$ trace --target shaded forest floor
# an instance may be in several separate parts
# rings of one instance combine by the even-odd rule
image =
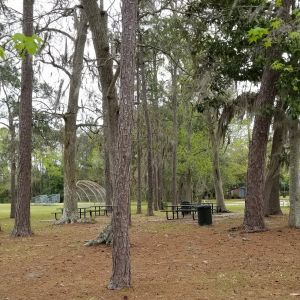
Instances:
[[[229,215],[225,217],[214,217],[214,224],[209,227],[198,227],[197,222],[190,219],[169,221],[162,214],[155,217],[133,216],[133,225],[131,229],[132,253],[132,288],[124,291],[111,291],[106,289],[111,273],[111,248],[104,246],[87,248],[83,246],[84,240],[96,237],[99,231],[108,221],[107,217],[97,218],[97,224],[82,224],[59,226],[50,226],[44,222],[35,232],[33,238],[23,239],[11,239],[8,231],[0,232],[0,268],[1,272],[0,293],[0,300],[46,300],[51,299],[62,300],[84,299],[88,300],[113,299],[143,299],[256,299],[291,299],[300,297],[300,230],[292,230],[287,227],[287,216],[267,218],[267,222],[270,230],[262,233],[246,234],[227,231],[232,227],[240,225],[242,221],[241,215]]]

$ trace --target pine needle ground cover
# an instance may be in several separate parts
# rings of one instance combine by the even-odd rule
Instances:
[[[45,220],[50,219],[54,207],[32,207],[32,213],[34,236],[26,239],[14,239],[9,237],[11,223],[8,219],[8,206],[1,205],[0,221],[3,229],[0,235],[0,268],[1,272],[0,299],[14,300],[81,299],[95,300],[104,299],[137,299],[271,299],[290,299],[300,294],[300,232],[287,228],[287,215],[267,218],[268,231],[262,233],[246,234],[230,231],[231,228],[242,224],[242,213],[236,213],[214,217],[214,225],[207,227],[200,227],[189,218],[166,222],[164,213],[159,213],[154,217],[132,215],[131,248],[133,268],[133,288],[123,291],[111,291],[106,288],[111,274],[111,250],[108,246],[92,247],[83,247],[84,241],[96,237],[100,229],[106,225],[110,218],[104,217],[97,218],[97,223],[53,226]]]

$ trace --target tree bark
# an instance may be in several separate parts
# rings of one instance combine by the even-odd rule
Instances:
[[[140,59],[141,80],[142,86],[142,103],[144,111],[147,131],[147,159],[148,181],[148,199],[147,214],[148,216],[152,216],[154,215],[153,210],[153,198],[154,194],[153,183],[153,168],[152,135],[152,128],[151,128],[149,112],[147,100],[146,76],[145,72],[144,49],[140,49],[139,53]],[[142,40],[140,35],[140,43],[142,43]]]
[[[96,0],[81,0],[81,3],[86,13],[92,34],[93,42],[97,60],[97,67],[99,75],[99,80],[102,91],[104,132],[105,136],[106,149],[108,149],[109,157],[109,163],[106,167],[108,172],[109,167],[110,178],[107,181],[109,189],[106,190],[106,194],[107,202],[114,199],[115,183],[115,172],[114,167],[116,160],[116,154],[118,135],[118,123],[119,109],[118,98],[116,88],[116,83],[119,73],[119,67],[114,74],[113,69],[113,60],[110,52],[110,48],[108,36],[107,12],[103,10],[103,1],[100,2],[100,9]],[[92,245],[97,245],[108,242],[106,240],[98,244],[99,239],[96,239]],[[108,234],[102,235],[111,237],[114,233]],[[108,226],[107,229],[108,230],[113,226]]]
[[[113,187],[114,179],[114,165],[116,154],[115,154],[118,129],[118,115],[119,111],[118,102],[118,98],[115,84],[120,71],[113,72],[113,60],[111,56],[108,35],[108,29],[107,20],[108,16],[106,11],[104,11],[102,5],[99,7],[96,0],[82,0],[81,2],[87,15],[92,34],[93,42],[97,60],[97,64],[102,92],[103,100],[104,128],[108,128],[103,132],[106,136],[105,141],[108,145],[110,177],[110,185],[112,188],[106,193],[107,197],[113,199],[114,185]],[[113,193],[108,196],[108,192]]]
[[[269,164],[264,186],[264,216],[273,215],[281,215],[282,213],[280,206],[279,184],[280,176],[280,171],[281,157],[284,143],[285,129],[282,121],[284,117],[284,112],[282,107],[278,107],[274,117],[274,131],[272,145],[270,162]]]
[[[251,144],[250,144],[248,164],[247,181],[247,188],[245,202],[245,206],[244,221],[243,225],[245,230],[251,232],[266,230],[264,219],[263,208],[263,190],[264,178],[265,160],[268,136],[271,119],[272,118],[270,113],[266,113],[266,109],[272,107],[275,97],[276,92],[275,88],[275,84],[278,78],[278,74],[269,67],[266,67],[263,73],[261,85],[257,101],[257,107],[261,107],[261,111],[256,115],[254,125]]]
[[[207,116],[208,124],[211,143],[212,145],[212,157],[213,177],[214,187],[216,199],[216,204],[219,211],[220,212],[227,212],[227,210],[225,204],[223,188],[221,173],[219,161],[219,155],[221,139],[222,139],[221,135],[222,134],[217,131],[216,133],[215,125],[211,114],[212,114],[210,110],[206,111]]]
[[[62,218],[57,222],[58,224],[67,223],[72,223],[76,222],[78,218],[77,211],[78,207],[76,189],[76,163],[75,159],[76,155],[76,132],[77,128],[76,124],[78,109],[79,92],[80,90],[83,65],[84,50],[87,36],[87,20],[84,12],[81,12],[80,20],[77,31],[77,37],[75,41],[75,45],[72,69],[72,74],[71,78],[67,111],[64,116],[65,125],[64,130],[64,156],[63,154],[64,162],[64,206]]]
[[[172,201],[172,205],[177,205],[178,201],[177,182],[177,143],[178,137],[177,139],[178,130],[177,109],[178,109],[177,96],[177,66],[173,66],[172,74],[172,98],[173,120],[173,127],[172,148],[172,184],[171,189]]]
[[[109,286],[110,289],[119,289],[131,286],[131,274],[130,251],[129,235],[130,175],[131,149],[131,134],[133,115],[134,93],[135,54],[135,42],[137,15],[137,1],[133,0],[122,0],[122,35],[121,50],[120,73],[120,99],[118,129],[117,156],[114,198],[113,199],[114,206],[112,219],[113,231],[113,271]]]
[[[140,133],[141,120],[140,119],[140,82],[139,61],[139,57],[137,56],[136,74],[136,78],[137,102],[137,150],[137,209],[136,213],[141,215],[142,211],[142,201],[141,196],[142,180],[141,175],[142,177],[141,170],[141,159],[142,153]]]
[[[299,120],[297,119],[291,121],[289,133],[290,137],[290,160],[289,177],[290,175],[289,184],[290,211],[289,214],[289,226],[293,228],[300,228],[300,186],[299,179],[300,181],[299,171],[300,149],[300,131]]]
[[[264,69],[262,77],[261,85],[257,99],[256,104],[260,111],[256,114],[249,153],[247,179],[247,188],[245,202],[245,209],[243,226],[245,231],[251,232],[262,231],[266,230],[264,219],[264,213],[263,209],[264,205],[263,199],[264,177],[266,152],[269,129],[272,117],[268,110],[272,109],[276,93],[276,81],[278,80],[279,76],[278,72],[274,71],[269,64],[281,55],[276,48],[271,48],[267,54],[267,63]],[[289,0],[283,0],[283,3],[279,10],[278,15],[286,20],[289,14],[290,2]]]
[[[153,49],[153,66],[151,71],[152,75],[152,84],[151,95],[153,106],[153,145],[152,149],[153,155],[153,170],[154,202],[154,210],[157,211],[161,208],[161,201],[159,191],[159,159],[160,151],[159,147],[160,139],[160,130],[161,132],[160,123],[160,112],[158,104],[158,80],[157,76],[158,72],[157,63],[157,50]]]
[[[9,118],[9,122],[10,142],[10,166],[11,170],[10,179],[10,195],[11,203],[10,218],[15,218],[16,206],[17,191],[16,190],[16,138],[16,132],[15,125],[13,119],[13,115],[11,111],[11,109],[8,104]]]
[[[18,175],[18,189],[16,206],[15,221],[14,227],[11,235],[15,237],[24,237],[32,235],[30,220],[31,185],[31,158],[32,136],[32,99],[33,77],[32,56],[25,52],[25,56],[22,61],[21,82],[20,113],[19,111],[19,152]],[[33,36],[33,10],[34,0],[23,0],[23,34],[26,36]]]

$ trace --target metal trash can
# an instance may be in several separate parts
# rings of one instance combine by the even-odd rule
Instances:
[[[197,206],[198,222],[198,223],[200,226],[207,225],[211,225],[212,223],[212,215],[211,206],[207,205],[199,205],[201,206]]]

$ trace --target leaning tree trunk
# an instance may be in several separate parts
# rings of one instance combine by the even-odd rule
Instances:
[[[285,130],[282,119],[284,118],[284,114],[281,107],[277,110],[274,117],[274,131],[272,145],[271,156],[265,181],[264,188],[264,216],[273,215],[281,215],[282,213],[280,206],[279,188],[280,172],[281,157],[283,149],[284,143]]]
[[[276,80],[278,79],[278,74],[269,68],[265,68],[262,79],[261,86],[257,101],[257,107],[261,107],[261,111],[256,115],[254,125],[251,144],[250,145],[248,163],[247,182],[247,186],[245,202],[245,206],[244,221],[243,225],[245,230],[251,232],[266,230],[264,219],[263,206],[264,205],[263,198],[264,173],[265,167],[265,162],[267,143],[270,124],[272,118],[270,113],[267,113],[267,108],[273,106],[276,92],[275,87]]]
[[[113,198],[113,192],[114,188],[113,184],[114,180],[114,172],[113,168],[115,160],[116,154],[115,154],[118,129],[118,114],[119,110],[118,105],[118,99],[116,89],[116,81],[118,77],[118,69],[114,75],[113,68],[113,62],[110,51],[108,32],[108,26],[107,21],[108,17],[107,12],[103,10],[102,1],[100,9],[96,0],[82,0],[81,2],[87,15],[92,34],[93,42],[97,60],[97,66],[99,75],[99,79],[102,91],[103,101],[104,127],[108,129],[104,131],[105,137],[106,148],[109,154],[109,166],[111,177],[111,182],[112,186],[111,191],[112,195],[109,195],[107,190],[107,197]]]
[[[262,77],[260,90],[257,99],[256,104],[260,111],[256,114],[255,118],[251,144],[250,145],[248,162],[247,183],[247,188],[245,200],[245,207],[243,227],[245,231],[251,232],[262,231],[266,230],[264,219],[264,215],[263,208],[264,204],[263,199],[264,177],[266,152],[270,124],[272,117],[269,111],[273,106],[276,93],[276,83],[279,77],[278,72],[274,71],[269,64],[281,55],[278,50],[272,47],[268,52],[267,57],[268,65],[265,66]],[[290,2],[289,0],[282,0],[283,4],[279,9],[278,16],[287,20],[289,14]]]
[[[11,235],[15,237],[19,236],[23,237],[32,235],[30,223],[30,212],[31,190],[31,159],[32,137],[32,99],[33,77],[32,56],[25,52],[25,56],[22,61],[21,82],[21,93],[19,119],[19,153],[18,176],[18,190],[16,206],[15,220],[15,224]],[[33,8],[34,0],[23,0],[23,35],[30,37],[33,35]]]
[[[113,262],[113,271],[109,286],[110,289],[119,289],[129,287],[131,283],[131,272],[130,253],[129,232],[130,178],[131,146],[131,132],[133,116],[134,92],[135,53],[135,44],[137,9],[137,1],[133,0],[122,0],[122,34],[120,72],[120,102],[118,130],[117,154],[116,167],[115,188],[113,201],[114,207],[112,219],[113,231],[113,252],[112,256]]]
[[[289,222],[289,226],[295,228],[300,228],[300,186],[299,179],[300,181],[299,171],[300,149],[300,131],[299,120],[297,119],[291,121],[289,133],[290,137],[290,164],[289,177],[290,175],[289,184],[289,195],[290,203]]]
[[[84,12],[82,12],[80,18],[77,31],[77,37],[75,41],[75,45],[71,78],[67,113],[64,116],[65,125],[64,132],[64,156],[63,154],[64,162],[64,206],[62,218],[56,224],[71,223],[76,222],[78,218],[77,211],[78,206],[77,202],[76,185],[76,164],[75,160],[76,154],[76,122],[78,110],[78,102],[81,83],[83,64],[84,50],[86,41],[88,24],[87,26],[87,20]]]
[[[106,197],[112,199],[115,197],[113,196],[115,188],[114,184],[115,180],[114,166],[116,159],[116,143],[118,139],[118,115],[119,113],[118,98],[116,90],[116,82],[119,74],[119,68],[114,75],[113,68],[113,61],[111,56],[108,35],[108,26],[107,22],[108,16],[107,12],[103,10],[103,1],[100,1],[100,9],[96,0],[81,0],[81,3],[86,13],[92,34],[93,42],[97,60],[97,67],[99,75],[99,81],[101,86],[102,94],[104,121],[105,122],[104,127],[108,129],[104,131],[106,145],[109,155],[109,166],[105,166],[110,169],[110,191],[106,189]],[[113,235],[111,224],[108,224],[95,240],[90,240],[84,245],[91,246],[89,245],[111,244]]]
[[[148,181],[148,201],[147,214],[148,216],[152,216],[154,215],[153,210],[153,198],[154,194],[153,181],[153,158],[152,135],[152,131],[150,122],[149,111],[147,100],[146,78],[146,74],[144,56],[144,50],[140,48],[139,54],[140,60],[139,58],[141,74],[142,92],[141,97],[142,95],[142,103],[144,111],[147,131],[147,159]],[[141,40],[141,35],[140,38],[140,44],[142,43]]]

